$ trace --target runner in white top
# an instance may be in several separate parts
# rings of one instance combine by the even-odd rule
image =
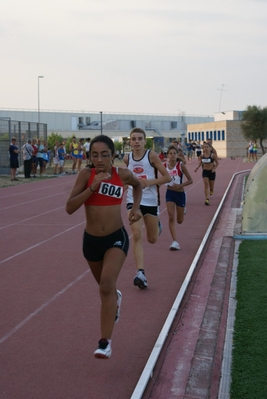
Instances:
[[[184,189],[184,187],[193,183],[191,176],[183,162],[177,160],[177,154],[178,152],[175,146],[171,145],[168,149],[167,156],[167,162],[163,164],[173,180],[169,183],[166,183],[167,188],[166,193],[166,203],[169,219],[169,228],[173,242],[169,248],[171,250],[179,250],[180,246],[177,240],[176,228],[175,223],[182,224],[184,219],[184,211],[186,204],[186,195]],[[184,175],[185,175],[187,179],[184,183]],[[175,218],[175,211],[176,213],[176,221]]]
[[[136,161],[133,157],[133,152],[129,154],[128,161],[128,168],[137,176],[139,180],[142,179],[147,179],[152,180],[156,178],[156,170],[151,164],[149,159],[149,155],[151,151],[146,150],[141,160]],[[159,206],[159,198],[158,189],[156,185],[152,185],[143,188],[143,192],[141,201],[141,205],[148,206]],[[129,185],[127,193],[127,203],[133,203],[132,187]]]
[[[131,225],[133,245],[133,253],[137,269],[137,273],[134,279],[134,285],[142,289],[147,287],[147,281],[144,269],[144,253],[142,243],[143,220],[145,225],[148,243],[155,243],[162,229],[162,227],[158,217],[159,195],[158,185],[164,184],[171,181],[170,176],[163,165],[155,151],[145,149],[146,139],[146,133],[140,128],[134,128],[130,133],[130,144],[133,150],[131,154],[127,155],[123,159],[127,166],[140,181],[143,188],[142,198],[140,204],[140,208],[143,218]],[[133,202],[132,197],[132,190],[129,185],[127,197],[127,210],[130,211]],[[157,176],[158,170],[162,176]]]

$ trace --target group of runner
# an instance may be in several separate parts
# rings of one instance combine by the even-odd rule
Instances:
[[[154,244],[163,229],[159,217],[159,185],[166,185],[165,199],[169,218],[169,227],[172,238],[171,251],[180,249],[176,236],[175,221],[180,224],[184,219],[186,200],[184,187],[190,185],[193,181],[186,167],[183,154],[175,142],[168,148],[167,159],[164,164],[154,150],[145,150],[146,136],[144,130],[135,127],[130,133],[130,144],[133,151],[123,158],[127,168],[114,167],[115,151],[114,143],[108,136],[102,135],[96,136],[91,142],[88,154],[88,166],[80,171],[66,203],[66,210],[68,214],[72,214],[84,204],[86,217],[86,225],[83,237],[83,254],[99,287],[101,302],[100,318],[101,322],[101,338],[98,343],[98,347],[94,353],[94,357],[108,359],[111,355],[111,338],[114,325],[119,320],[122,294],[116,287],[116,282],[129,248],[129,238],[121,217],[121,205],[124,191],[127,187],[127,203],[128,217],[132,235],[132,245],[136,268],[136,273],[133,280],[134,285],[141,289],[147,288],[148,284],[145,272],[143,244],[143,222],[145,227],[148,242]],[[199,165],[195,171],[202,165],[203,171],[203,181],[214,182],[215,171],[218,165],[218,158],[210,144],[206,143],[203,148],[203,153],[199,158]],[[207,193],[205,187],[205,205],[212,190]]]

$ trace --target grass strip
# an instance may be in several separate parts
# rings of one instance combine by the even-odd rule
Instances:
[[[237,289],[236,294],[237,304],[233,338],[233,356],[232,361],[230,399],[267,399],[267,241],[244,240],[239,247],[239,257],[237,275]]]

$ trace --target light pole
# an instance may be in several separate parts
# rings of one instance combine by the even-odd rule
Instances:
[[[44,76],[38,76],[38,124],[40,124],[40,95],[39,84],[39,80],[40,78],[44,78]]]

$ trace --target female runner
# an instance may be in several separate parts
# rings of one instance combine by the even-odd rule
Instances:
[[[166,168],[172,179],[170,183],[166,183],[167,187],[166,194],[166,203],[169,219],[169,228],[172,238],[173,242],[169,248],[171,250],[179,250],[180,246],[177,240],[176,230],[175,225],[175,209],[176,211],[176,220],[178,224],[183,223],[186,203],[186,196],[184,191],[184,187],[194,183],[186,167],[183,162],[177,161],[178,151],[175,146],[171,145],[168,149],[167,156],[167,161],[164,165]],[[188,180],[185,183],[183,180],[184,174]]]
[[[214,186],[216,175],[215,171],[217,168],[219,164],[217,155],[213,152],[212,148],[208,143],[204,143],[203,146],[203,153],[200,155],[199,160],[199,164],[197,168],[195,169],[195,173],[202,165],[202,176],[204,185],[205,205],[209,206],[209,203],[210,195],[213,195],[214,190]]]
[[[121,218],[121,204],[125,185],[131,185],[133,189],[133,205],[129,213],[129,221],[131,225],[142,217],[139,207],[142,194],[142,188],[139,181],[129,169],[112,167],[115,156],[114,142],[107,136],[101,135],[92,139],[89,154],[93,168],[85,168],[80,171],[66,204],[66,210],[68,214],[72,214],[84,204],[85,205],[86,225],[83,238],[83,253],[88,263],[92,273],[99,286],[101,302],[101,338],[97,349],[94,353],[95,357],[107,359],[111,356],[111,337],[115,321],[119,320],[121,300],[122,296],[120,291],[116,289],[116,281],[126,257],[129,245],[129,239]]]

